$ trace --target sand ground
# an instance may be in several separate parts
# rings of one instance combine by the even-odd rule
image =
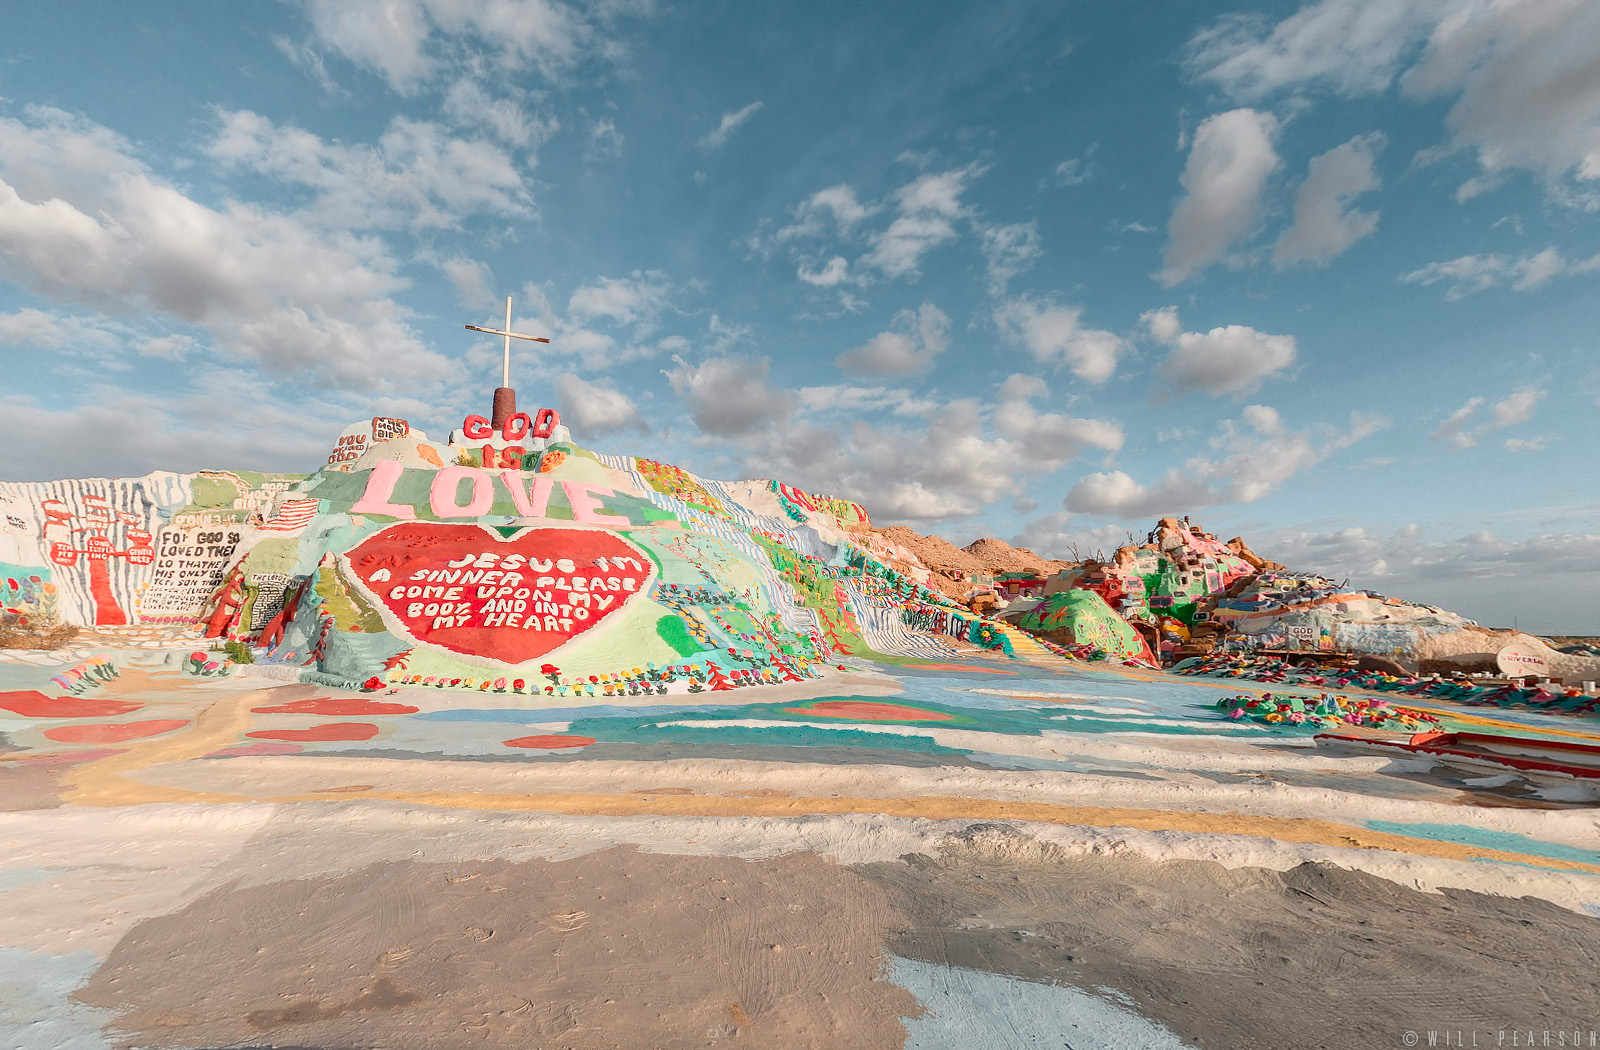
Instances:
[[[197,684],[133,663],[97,696],[143,705],[66,744],[47,732],[87,721],[0,714],[0,1047],[76,1050],[253,1048],[654,1047],[1378,1047],[1442,1045],[1584,1045],[1600,1024],[1600,828],[1591,797],[1571,787],[1318,748],[1306,739],[1218,724],[1206,684],[1008,664],[860,669],[793,690],[559,707],[407,691],[377,699],[414,712],[356,715],[362,698],[256,678]],[[377,735],[348,740],[322,730],[355,718]],[[1571,720],[1548,730],[1569,740],[1593,735]],[[27,669],[0,674],[4,688],[29,686]],[[509,746],[528,733],[559,747]]]

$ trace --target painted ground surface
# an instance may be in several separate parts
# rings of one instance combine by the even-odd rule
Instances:
[[[188,652],[130,627],[65,655],[13,654],[0,665],[0,1047],[704,1046],[1395,1046],[1406,1030],[1591,1028],[1600,956],[1600,835],[1591,794],[1577,786],[1317,746],[1304,730],[1229,721],[1215,703],[1238,685],[967,652],[944,661],[854,662],[817,680],[719,693],[563,697],[408,687],[360,694],[272,678],[270,669],[196,678]],[[1595,741],[1593,722],[1428,705],[1446,723]]]

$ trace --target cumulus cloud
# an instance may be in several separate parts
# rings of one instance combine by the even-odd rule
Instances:
[[[844,237],[850,234],[866,219],[878,209],[860,202],[853,188],[845,183],[819,190],[793,209],[793,223],[778,230],[774,238],[780,242],[819,237],[832,231]]]
[[[1582,260],[1570,261],[1557,249],[1552,247],[1524,257],[1511,257],[1497,253],[1475,254],[1429,264],[1401,275],[1400,282],[1428,286],[1446,284],[1445,300],[1453,301],[1496,288],[1506,288],[1519,292],[1532,290],[1559,276],[1571,276],[1600,272],[1600,254]]]
[[[451,226],[472,214],[526,217],[532,214],[532,197],[513,158],[505,148],[488,140],[459,138],[438,124],[395,117],[374,146],[331,143],[302,129],[247,111],[222,111],[220,130],[206,151],[226,169],[247,170],[304,191],[310,196],[308,211],[326,224],[348,229],[399,227],[434,228]]]
[[[1263,194],[1268,179],[1281,163],[1272,143],[1278,130],[1277,120],[1270,114],[1247,108],[1240,108],[1208,117],[1196,130],[1180,181],[1184,191],[1168,223],[1168,240],[1163,251],[1164,266],[1157,278],[1167,286],[1182,283],[1224,257],[1236,242],[1252,232],[1261,216]]]
[[[938,522],[974,517],[996,501],[1021,497],[1024,478],[1054,469],[1088,449],[1116,450],[1123,441],[1121,429],[1112,421],[1074,418],[1038,410],[1035,402],[1048,395],[1048,387],[1036,377],[1016,376],[1002,385],[998,401],[991,407],[974,398],[935,403],[901,388],[850,386],[807,387],[794,394],[773,387],[763,360],[722,359],[695,368],[680,361],[671,379],[700,424],[738,433],[745,476],[785,478],[812,489],[865,502],[879,521]],[[767,403],[767,411],[759,413],[738,408],[746,402]],[[714,413],[717,408],[740,413],[730,420]]]
[[[757,100],[736,111],[730,112],[723,115],[717,127],[708,132],[700,141],[702,147],[713,150],[721,148],[734,133],[756,115],[764,106],[764,102]]]
[[[674,356],[675,369],[665,372],[672,387],[688,409],[695,424],[703,433],[724,437],[739,437],[782,422],[792,415],[797,405],[797,396],[792,392],[775,386],[769,379],[771,361],[767,358],[711,357],[697,365],[691,365],[680,357]]]
[[[648,432],[649,428],[635,401],[614,388],[585,380],[572,373],[560,373],[552,379],[559,400],[558,405],[564,419],[581,438],[590,435],[601,435],[623,431]]]
[[[1118,547],[1142,541],[1142,536],[1134,537],[1128,528],[1118,525],[1091,526],[1084,523],[1082,517],[1060,510],[1034,519],[1009,541],[1014,545],[1026,547],[1044,558],[1063,560],[1079,560],[1086,558],[1108,559]]]
[[[220,350],[282,372],[301,370],[328,383],[373,388],[398,380],[438,379],[450,371],[445,360],[425,347],[406,322],[410,312],[391,297],[407,285],[382,243],[236,202],[218,210],[198,203],[152,174],[132,153],[132,147],[103,128],[52,110],[29,110],[29,122],[0,118],[0,274],[43,295],[119,312],[161,314],[170,321],[208,329]]]
[[[1315,87],[1345,96],[1379,95],[1395,83],[1414,101],[1450,100],[1445,122],[1449,137],[1446,150],[1471,150],[1487,179],[1511,170],[1528,170],[1544,178],[1556,199],[1591,209],[1600,208],[1600,195],[1583,185],[1600,179],[1600,77],[1595,77],[1593,40],[1600,39],[1600,7],[1587,0],[1542,0],[1536,3],[1484,3],[1473,0],[1320,0],[1275,24],[1260,18],[1229,16],[1200,32],[1189,42],[1189,70],[1245,102]]]
[[[1387,141],[1381,133],[1374,132],[1356,137],[1314,158],[1296,197],[1293,226],[1277,241],[1272,257],[1274,265],[1281,269],[1299,263],[1323,265],[1377,230],[1378,212],[1357,210],[1349,205],[1352,200],[1381,186],[1374,164],[1375,155]]]
[[[1202,332],[1183,332],[1175,306],[1142,314],[1141,320],[1155,339],[1172,347],[1158,371],[1178,393],[1203,392],[1214,396],[1245,393],[1257,387],[1262,380],[1290,366],[1296,358],[1296,342],[1293,336],[1267,334],[1243,325],[1227,325]]]
[[[878,271],[889,279],[915,275],[923,257],[935,248],[957,238],[956,221],[968,213],[960,199],[969,182],[981,172],[975,165],[940,173],[924,175],[898,190],[894,196],[897,215],[888,227],[873,238],[871,250],[861,258],[860,264]]]
[[[981,404],[965,399],[944,404],[926,428],[913,429],[895,423],[860,420],[841,426],[800,421],[759,437],[750,450],[749,465],[777,477],[792,478],[809,487],[865,502],[877,521],[947,521],[976,516],[990,503],[1019,494],[1019,473],[1027,469],[1013,441],[986,435]]]
[[[1172,469],[1154,484],[1142,484],[1123,471],[1098,472],[1081,477],[1063,501],[1068,511],[1128,519],[1188,513],[1215,505],[1255,502],[1277,490],[1286,481],[1387,426],[1386,419],[1355,413],[1342,427],[1312,427],[1299,431],[1291,430],[1270,406],[1252,405],[1243,409],[1238,420],[1225,421],[1210,443],[1212,454],[1195,457]]]
[[[1003,334],[1042,363],[1057,368],[1065,365],[1078,377],[1092,383],[1104,382],[1114,374],[1120,354],[1127,349],[1126,340],[1110,331],[1088,328],[1080,324],[1082,309],[1025,296],[1002,303],[994,312],[994,320]]]
[[[903,310],[896,314],[892,329],[878,334],[862,346],[839,355],[836,361],[837,366],[848,372],[867,375],[902,376],[925,373],[931,370],[937,357],[948,348],[950,319],[931,302],[925,302],[916,311]]]
[[[1019,455],[1034,469],[1047,473],[1058,469],[1091,448],[1114,453],[1122,447],[1124,440],[1123,428],[1111,420],[1073,417],[1064,414],[1038,411],[1034,402],[1049,395],[1048,385],[1038,377],[1014,373],[1001,385],[994,423],[996,433],[1017,443]]]

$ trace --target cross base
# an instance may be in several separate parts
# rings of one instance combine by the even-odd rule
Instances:
[[[516,394],[514,389],[507,387],[499,387],[494,390],[491,424],[497,430],[501,428],[507,419],[516,414]]]

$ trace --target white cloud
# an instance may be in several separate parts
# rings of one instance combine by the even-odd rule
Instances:
[[[223,381],[168,391],[163,399],[110,387],[89,388],[81,402],[69,408],[47,408],[26,397],[0,395],[0,414],[20,433],[51,435],[48,441],[8,442],[0,446],[0,477],[17,480],[50,480],[85,476],[136,477],[158,468],[179,471],[225,468],[276,471],[316,468],[325,458],[340,423],[331,423],[325,433],[307,425],[307,419],[339,420],[341,408],[326,403],[290,405],[274,399],[260,383],[247,393]],[[249,410],[229,413],[227,426],[216,426],[217,406],[248,403]]]
[[[1002,333],[1028,351],[1036,360],[1054,367],[1066,365],[1080,378],[1093,383],[1103,382],[1114,374],[1119,356],[1127,348],[1125,340],[1110,331],[1087,328],[1080,326],[1081,308],[1065,306],[1028,297],[1020,297],[1007,301],[995,309],[994,318]]]
[[[695,366],[675,356],[675,368],[665,373],[673,389],[688,408],[694,422],[703,433],[724,437],[740,437],[781,423],[793,414],[798,400],[793,392],[774,386],[768,378],[771,362],[765,357],[751,359],[714,356]]]
[[[1374,167],[1375,154],[1383,148],[1386,140],[1381,133],[1374,132],[1356,137],[1314,158],[1296,197],[1293,226],[1278,240],[1272,256],[1274,265],[1280,269],[1299,263],[1324,264],[1378,229],[1378,214],[1374,211],[1361,211],[1349,206],[1353,199],[1378,188],[1381,183]]]
[[[1228,15],[1191,38],[1186,61],[1192,73],[1215,82],[1237,99],[1258,100],[1313,82],[1345,95],[1376,94],[1387,89],[1435,20],[1459,5],[1452,0],[1323,0],[1305,7],[1272,27],[1261,17]]]
[[[1552,247],[1530,255],[1516,258],[1497,253],[1475,254],[1429,264],[1400,276],[1400,282],[1428,286],[1441,283],[1447,284],[1445,300],[1454,301],[1495,288],[1505,287],[1518,292],[1532,290],[1559,276],[1576,276],[1600,271],[1600,254],[1582,260],[1568,261],[1559,250]]]
[[[494,278],[487,265],[479,261],[458,256],[440,261],[437,266],[451,283],[461,305],[472,308],[482,307],[497,300],[493,290]]]
[[[1041,516],[1029,522],[1020,533],[1009,541],[1015,545],[1024,546],[1045,558],[1064,560],[1080,560],[1086,558],[1109,559],[1118,547],[1141,542],[1144,536],[1134,537],[1128,528],[1118,525],[1085,526],[1078,515],[1063,511]]]
[[[895,193],[897,215],[888,228],[874,237],[871,250],[861,258],[860,264],[877,270],[888,278],[915,276],[923,257],[933,249],[958,237],[955,222],[968,213],[959,200],[969,181],[980,173],[977,167],[970,166],[936,174],[924,174]]]
[[[1545,390],[1535,387],[1523,387],[1490,404],[1485,397],[1472,397],[1449,415],[1431,435],[1434,440],[1441,441],[1456,449],[1466,449],[1476,446],[1478,439],[1488,432],[1522,424],[1533,418],[1538,404],[1546,394]],[[1542,438],[1518,443],[1515,447],[1508,441],[1506,447],[1515,450],[1534,450],[1533,441],[1539,441],[1538,448],[1542,448]],[[1478,411],[1488,404],[1487,415],[1475,427],[1467,425],[1478,417]]]
[[[876,206],[866,206],[859,201],[853,188],[846,184],[839,184],[819,191],[794,208],[794,223],[779,229],[774,238],[780,242],[803,238],[821,237],[832,230],[843,236],[849,236],[859,224],[877,211]]]
[[[1469,197],[1509,170],[1527,170],[1543,176],[1555,199],[1590,209],[1600,207],[1600,194],[1572,186],[1600,179],[1600,77],[1595,76],[1593,40],[1600,39],[1600,6],[1586,0],[1539,0],[1535,2],[1484,2],[1480,0],[1319,0],[1273,26],[1261,19],[1230,16],[1193,37],[1189,51],[1190,70],[1240,99],[1254,100],[1317,86],[1345,96],[1380,94],[1398,80],[1405,94],[1416,101],[1451,100],[1444,122],[1450,139],[1444,148],[1427,151],[1431,157],[1457,150],[1472,150],[1484,175],[1463,189]]]
[[[1467,422],[1483,404],[1485,399],[1481,397],[1472,397],[1451,413],[1431,435],[1432,439],[1445,442],[1457,448],[1467,448],[1476,445],[1476,437],[1465,429]]]
[[[896,416],[924,417],[941,407],[940,402],[917,397],[905,388],[870,387],[840,384],[835,385],[804,387],[797,391],[801,410],[808,413],[847,412],[853,413],[874,412],[887,412]]]
[[[582,324],[604,317],[618,324],[650,326],[667,305],[670,287],[665,275],[658,271],[634,271],[628,278],[601,277],[581,286],[572,293],[568,303],[568,314],[572,321]]]
[[[1134,519],[1183,514],[1216,505],[1254,502],[1274,492],[1286,481],[1387,426],[1386,419],[1355,413],[1343,427],[1314,427],[1295,432],[1284,426],[1277,412],[1267,406],[1246,406],[1238,421],[1225,421],[1210,443],[1216,454],[1196,457],[1174,467],[1154,485],[1142,484],[1123,471],[1099,472],[1082,477],[1063,501],[1068,511]]]
[[[128,330],[118,331],[108,327],[103,320],[85,317],[65,316],[31,308],[24,308],[11,314],[0,314],[0,344],[45,349],[56,349],[66,347],[95,347],[101,349],[113,349],[124,342]]]
[[[794,479],[806,487],[863,501],[878,522],[954,520],[978,515],[990,503],[1019,494],[1018,472],[1027,469],[1014,441],[985,436],[981,405],[971,399],[945,403],[925,429],[918,430],[860,420],[844,425],[795,424],[767,434],[752,449],[747,465],[770,476]]]
[[[716,128],[706,134],[700,141],[702,147],[713,150],[720,149],[734,133],[751,119],[764,107],[764,103],[759,100],[749,104],[738,110],[724,114]]]
[[[810,272],[803,264],[798,268],[797,275],[802,281],[821,287],[831,287],[846,281],[848,274],[848,262],[841,256],[833,256],[820,271]]]
[[[601,118],[591,122],[588,129],[587,138],[586,159],[590,161],[620,156],[624,145],[624,136],[617,128],[614,121],[608,118]]]
[[[396,91],[413,91],[447,65],[447,43],[452,39],[469,44],[469,50],[490,54],[497,65],[507,69],[535,68],[549,79],[569,71],[595,36],[594,27],[570,7],[547,0],[520,0],[516,4],[490,0],[386,0],[382,3],[350,3],[345,0],[306,0],[306,13],[315,39],[321,46],[381,75]]]
[[[1010,280],[1031,268],[1043,254],[1036,222],[1030,222],[999,226],[988,226],[980,229],[981,246],[986,259],[991,295],[1003,296]]]
[[[586,381],[571,373],[561,373],[551,379],[559,399],[559,408],[565,421],[571,424],[580,441],[590,435],[601,435],[628,430],[648,432],[649,428],[635,401],[614,388]]]
[[[1251,233],[1260,218],[1265,183],[1281,162],[1272,144],[1279,125],[1273,115],[1245,107],[1207,117],[1196,130],[1181,181],[1185,193],[1174,209],[1168,225],[1168,241],[1163,251],[1164,266],[1157,278],[1168,287],[1183,282],[1224,257],[1236,242]]]
[[[901,376],[926,373],[931,370],[937,357],[948,348],[950,319],[931,302],[924,302],[917,311],[903,310],[896,314],[893,323],[894,329],[880,333],[860,347],[842,354],[836,359],[836,365],[847,372],[870,375]]]
[[[1140,320],[1155,340],[1163,344],[1170,345],[1176,342],[1182,330],[1176,305],[1148,311],[1141,315]]]
[[[1508,451],[1521,452],[1538,452],[1546,449],[1549,438],[1544,436],[1527,439],[1510,438],[1505,440],[1503,444]]]
[[[1214,328],[1207,332],[1183,332],[1175,306],[1142,314],[1141,318],[1154,338],[1172,347],[1160,367],[1161,376],[1180,394],[1198,391],[1216,395],[1246,393],[1258,386],[1262,380],[1290,366],[1296,358],[1296,341],[1293,336],[1268,334],[1243,325],[1230,325]]]
[[[29,110],[30,123],[0,118],[0,274],[45,295],[121,312],[159,314],[174,322],[203,326],[223,353],[255,360],[278,372],[302,370],[317,380],[367,389],[437,379],[450,373],[449,363],[425,347],[406,323],[410,312],[391,297],[406,286],[395,261],[378,240],[315,228],[301,220],[235,202],[220,210],[197,203],[150,173],[124,142],[104,129],[55,111]]]
[[[1488,423],[1488,429],[1496,429],[1516,425],[1527,421],[1533,417],[1536,406],[1545,395],[1545,390],[1534,388],[1525,388],[1514,392],[1491,406]]]
[[[325,141],[308,131],[247,111],[222,111],[222,128],[207,148],[208,154],[226,168],[248,170],[310,193],[309,212],[331,226],[347,229],[398,227],[448,227],[473,214],[526,217],[532,214],[532,199],[514,159],[504,148],[487,140],[455,138],[440,125],[395,117],[374,146],[354,146]]]
[[[1057,413],[1039,412],[1034,405],[1035,400],[1049,396],[1048,384],[1037,377],[1017,374],[1009,377],[1000,387],[1000,401],[996,408],[994,427],[998,434],[1017,443],[1019,455],[1031,468],[1048,473],[1077,458],[1087,447],[1115,453],[1123,446],[1124,435],[1120,426],[1110,420],[1072,417]]]
[[[1069,158],[1058,163],[1053,170],[1054,184],[1059,187],[1069,187],[1084,183],[1096,173],[1091,159],[1097,148],[1091,146],[1082,156]]]
[[[530,114],[518,98],[492,95],[480,80],[471,76],[462,76],[446,91],[441,110],[457,127],[478,127],[511,146],[535,151],[560,130],[560,123],[552,116]]]

